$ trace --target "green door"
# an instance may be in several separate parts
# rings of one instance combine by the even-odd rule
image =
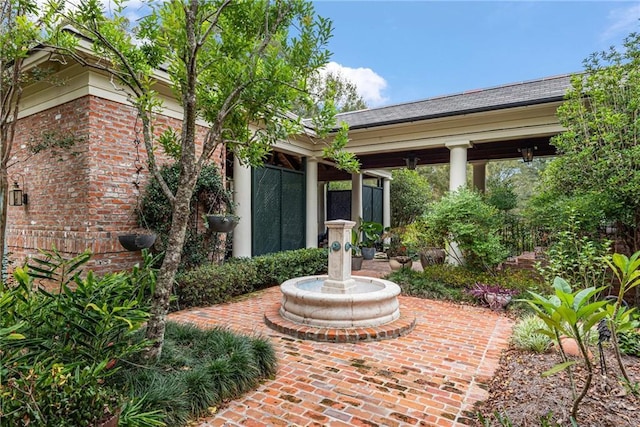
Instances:
[[[303,172],[296,171],[270,166],[265,166],[261,168],[254,168],[252,176],[252,189],[253,193],[252,204],[252,255],[254,256],[286,250],[303,248],[305,244],[305,176]]]

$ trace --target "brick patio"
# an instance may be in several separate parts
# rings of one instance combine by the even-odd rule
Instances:
[[[220,426],[452,426],[467,424],[474,403],[487,397],[485,386],[497,366],[501,350],[506,347],[512,325],[512,321],[487,309],[408,297],[400,297],[401,306],[416,316],[416,328],[406,336],[385,341],[344,344],[304,341],[276,332],[265,325],[263,319],[265,308],[277,303],[280,298],[279,288],[275,287],[246,296],[232,303],[183,311],[170,315],[170,320],[193,323],[202,326],[225,325],[238,332],[260,334],[269,337],[277,352],[279,367],[276,379],[265,382],[257,389],[222,408],[213,417],[196,424],[201,427]],[[386,262],[370,261],[359,274],[381,275],[387,272]]]

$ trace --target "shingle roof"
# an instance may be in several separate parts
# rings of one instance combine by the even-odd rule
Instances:
[[[457,94],[435,97],[424,100],[383,107],[338,114],[336,118],[338,123],[347,122],[352,129],[372,127],[469,113],[496,110],[505,108],[553,102],[562,100],[566,91],[570,86],[571,75],[562,75],[530,81],[509,84],[491,88],[469,91]]]

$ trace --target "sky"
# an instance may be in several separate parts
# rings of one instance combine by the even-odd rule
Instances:
[[[328,69],[337,71],[354,82],[369,107],[389,105],[581,71],[584,59],[594,52],[605,50],[612,46],[620,48],[625,37],[634,31],[640,32],[640,1],[490,1],[316,0],[314,5],[318,14],[333,20],[334,30],[328,48],[333,54]]]

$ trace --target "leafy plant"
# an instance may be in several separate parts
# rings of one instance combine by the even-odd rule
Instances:
[[[361,236],[361,246],[366,248],[370,248],[374,247],[376,243],[380,240],[383,229],[382,224],[376,222],[368,221],[361,221],[358,227],[358,231]]]
[[[586,287],[593,286],[602,286],[605,282],[608,274],[607,263],[611,257],[609,253],[611,242],[607,240],[601,242],[595,241],[580,232],[580,221],[575,211],[572,211],[563,225],[563,229],[552,236],[554,242],[547,252],[545,263],[537,263],[536,270],[550,283],[557,277],[561,277],[571,283],[580,283]]]
[[[392,170],[391,191],[393,195],[390,202],[391,208],[391,223],[393,227],[400,227],[408,225],[424,214],[429,204],[434,199],[429,181],[416,170],[403,169]]]
[[[445,195],[439,202],[433,204],[429,212],[425,215],[423,223],[429,230],[427,234],[435,238],[436,246],[450,248],[448,252],[450,256],[458,256],[451,246],[453,244],[457,245],[462,253],[462,258],[457,260],[473,268],[490,270],[504,260],[507,255],[507,250],[502,245],[498,234],[501,224],[497,209],[484,202],[478,193],[466,189],[462,189]]]
[[[489,305],[492,310],[504,309],[511,301],[512,297],[519,293],[517,290],[509,289],[503,287],[499,285],[493,285],[477,282],[469,289],[466,291],[477,299]]]
[[[625,294],[640,284],[640,250],[629,257],[622,254],[613,254],[611,261],[605,260],[615,275],[619,282],[619,291],[614,304],[611,304],[606,307],[615,355],[625,381],[630,385],[631,382],[620,356],[620,349],[618,343],[618,332],[626,332],[634,330],[637,326],[637,322],[632,318],[635,308],[627,309],[625,305],[624,298]]]
[[[110,382],[113,375],[121,368],[122,360],[142,350],[148,344],[135,336],[135,332],[148,318],[146,302],[155,284],[155,272],[151,270],[152,256],[144,252],[144,266],[134,268],[133,273],[116,273],[97,278],[90,270],[83,278],[79,273],[89,257],[87,252],[67,260],[55,250],[42,252],[42,257],[32,259],[33,271],[29,266],[15,269],[14,275],[16,286],[0,289],[0,352],[3,362],[0,366],[0,405],[3,409],[3,419],[10,423],[29,423],[62,426],[92,425],[118,410],[124,399],[123,392]],[[34,285],[34,278],[56,282],[59,292],[51,293]]]
[[[537,353],[543,353],[547,351],[552,343],[552,339],[546,334],[540,333],[540,330],[545,328],[546,326],[543,320],[538,316],[529,314],[518,320],[513,329],[512,340],[516,348],[524,350],[533,351]]]
[[[630,330],[617,333],[617,340],[620,351],[622,354],[638,357],[640,357],[640,333],[636,330]]]
[[[209,165],[203,168],[196,183],[191,201],[190,226],[187,230],[182,253],[181,267],[183,271],[225,256],[230,239],[223,238],[215,233],[205,232],[206,226],[198,227],[203,223],[199,213],[233,213],[234,207],[230,193],[225,187],[217,166]],[[138,211],[138,222],[140,226],[151,229],[157,233],[159,238],[155,248],[160,252],[167,246],[172,214],[172,205],[164,193],[158,180],[153,177],[147,186]],[[171,190],[175,192],[178,185],[180,169],[178,163],[162,167],[160,173]],[[162,262],[162,255],[156,262]]]
[[[531,298],[525,301],[534,309],[538,317],[544,321],[548,329],[539,330],[558,342],[562,358],[562,362],[543,374],[544,377],[568,369],[573,397],[571,412],[572,419],[577,419],[579,404],[588,392],[593,376],[593,367],[589,355],[588,345],[589,339],[588,335],[593,327],[608,314],[601,309],[607,304],[607,301],[591,301],[591,299],[604,288],[590,287],[573,292],[571,286],[563,279],[557,276],[553,285],[555,293],[550,297],[545,297],[530,291]],[[580,352],[587,374],[581,390],[577,393],[575,382],[571,368],[576,362],[567,358],[560,339],[561,335],[574,339]]]

